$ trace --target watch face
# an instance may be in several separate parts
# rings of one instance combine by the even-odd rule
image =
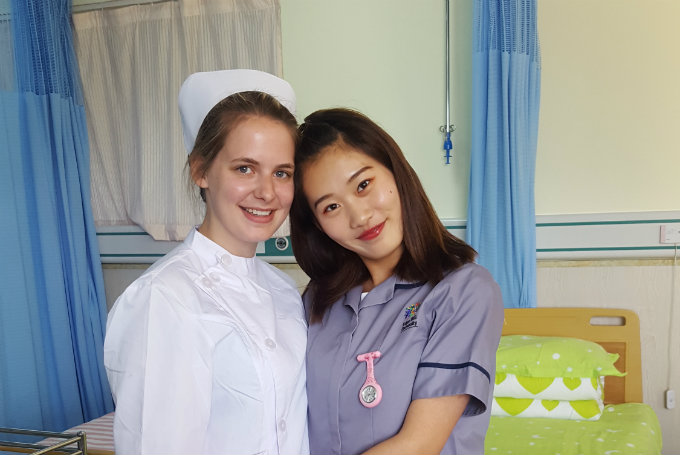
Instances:
[[[376,389],[373,385],[368,385],[361,390],[361,398],[363,402],[368,403],[372,403],[376,398]]]

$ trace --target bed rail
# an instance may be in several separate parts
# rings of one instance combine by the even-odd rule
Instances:
[[[0,452],[10,452],[29,453],[35,455],[67,455],[87,455],[87,444],[85,432],[79,431],[76,433],[67,433],[0,427]],[[6,435],[32,436],[42,438],[53,438],[59,440],[48,445],[41,444],[40,441],[33,443],[4,440]]]

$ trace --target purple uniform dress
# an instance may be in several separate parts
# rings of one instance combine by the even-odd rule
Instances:
[[[309,325],[307,355],[307,381],[310,453],[319,455],[338,454],[358,454],[395,435],[400,430],[411,400],[463,394],[470,395],[469,403],[442,450],[442,454],[484,454],[484,436],[488,428],[495,371],[495,358],[503,322],[503,307],[500,289],[486,269],[471,262],[448,274],[435,286],[424,283],[403,282],[392,276],[369,292],[362,300],[360,286],[352,289],[329,309],[320,323]],[[379,350],[382,356],[374,360],[375,379],[382,388],[382,399],[377,406],[368,409],[359,401],[359,392],[367,377],[367,363],[357,361],[357,355]],[[309,296],[304,297],[307,306]]]

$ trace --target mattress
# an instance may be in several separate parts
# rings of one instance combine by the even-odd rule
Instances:
[[[661,455],[662,436],[658,419],[651,407],[640,403],[624,403],[606,406],[599,421],[564,420],[544,418],[492,417],[485,441],[485,455],[521,454],[526,455]]]
[[[72,433],[76,433],[80,431],[84,431],[86,435],[87,451],[88,455],[111,455],[114,453],[113,430],[113,424],[114,412],[105,415],[69,429],[65,432]],[[41,445],[51,445],[63,441],[56,438],[50,438],[40,442]]]

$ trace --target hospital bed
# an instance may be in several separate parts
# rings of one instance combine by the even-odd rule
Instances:
[[[634,312],[626,310],[587,308],[535,308],[531,309],[506,309],[503,338],[524,336],[531,337],[572,338],[598,343],[606,352],[618,355],[618,359],[613,365],[626,376],[605,376],[603,407],[600,417],[592,420],[537,417],[522,417],[518,415],[492,415],[485,443],[485,454],[490,455],[512,454],[533,455],[606,455],[661,454],[662,439],[658,419],[651,407],[642,403],[641,355],[639,319]],[[502,366],[497,364],[497,374]],[[553,407],[555,402],[547,402]]]

